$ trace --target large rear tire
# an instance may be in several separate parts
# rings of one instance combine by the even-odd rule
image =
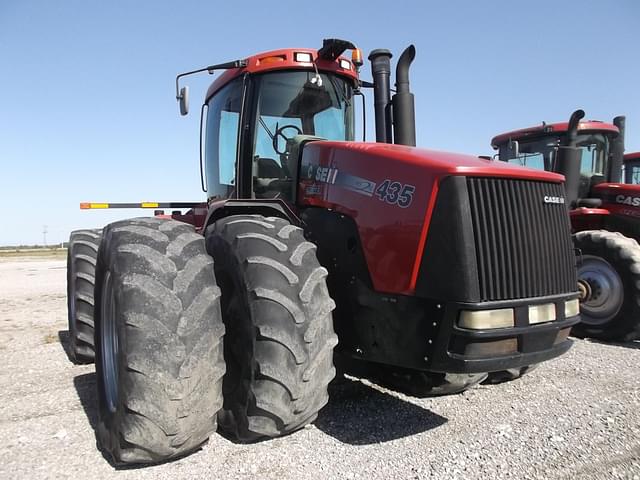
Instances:
[[[578,279],[584,298],[581,302],[581,323],[572,328],[572,334],[581,337],[588,337],[606,340],[617,340],[624,341],[636,339],[640,336],[640,246],[636,241],[616,232],[598,230],[578,232],[574,236],[575,246],[582,252],[582,262],[578,270]]]
[[[94,299],[95,271],[98,249],[101,238],[101,229],[86,229],[71,232],[68,245],[67,260],[67,289],[68,327],[70,339],[70,353],[74,363],[83,364],[94,362]]]
[[[319,411],[328,401],[327,385],[335,375],[332,357],[337,338],[334,333],[331,312],[336,306],[329,296],[325,280],[328,271],[320,266],[315,254],[316,246],[305,240],[302,230],[283,219],[253,215],[222,218],[206,230],[207,251],[214,258],[216,275],[222,292],[222,313],[226,328],[225,351],[227,370],[223,383],[224,407],[218,418],[222,430],[237,441],[246,442],[287,434],[303,427],[315,419]]]
[[[155,463],[181,456],[198,448],[216,430],[216,415],[222,405],[222,377],[225,371],[222,342],[224,331],[220,313],[219,292],[215,279],[212,260],[206,253],[203,237],[195,233],[190,225],[175,221],[152,218],[140,218],[113,223],[106,227],[99,252],[96,274],[96,328],[95,333],[99,420],[97,430],[98,442],[117,464],[134,463]]]

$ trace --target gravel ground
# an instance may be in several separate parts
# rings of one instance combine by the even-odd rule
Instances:
[[[640,342],[613,345],[577,340],[569,354],[545,364],[520,380],[497,386],[479,386],[461,395],[422,399],[409,397],[354,379],[332,388],[330,404],[321,412],[315,424],[287,437],[251,445],[237,445],[216,434],[199,452],[174,462],[146,468],[115,470],[97,449],[92,426],[96,424],[94,367],[72,365],[65,352],[68,336],[66,329],[65,262],[61,260],[0,258],[0,478],[214,478],[309,479],[326,478],[365,479],[416,478],[479,479],[483,478],[548,479],[618,478],[640,480],[640,386],[636,369],[640,363]]]

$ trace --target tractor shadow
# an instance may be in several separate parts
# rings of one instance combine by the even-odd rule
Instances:
[[[640,350],[640,340],[626,341],[622,342],[618,341],[605,341],[593,339],[590,339],[589,342],[599,344],[626,348]]]
[[[73,382],[79,399],[83,408],[85,414],[93,430],[95,431],[98,421],[96,390],[96,372],[92,372],[74,377]]]
[[[71,346],[70,332],[67,330],[61,330],[57,332],[59,341],[69,361],[74,362]]]
[[[448,419],[429,410],[367,385],[359,381],[345,378],[338,383],[334,383],[329,386],[329,403],[321,411],[314,425],[320,430],[341,442],[352,445],[370,445],[395,440],[432,430],[446,423]]]
[[[97,380],[97,376],[95,372],[74,376],[73,383],[85,414],[93,431],[96,432],[98,421],[97,401],[96,394],[97,389],[96,384]],[[125,466],[125,467],[116,464],[105,450],[104,452],[96,440],[96,447],[104,459],[110,466],[116,470],[138,468],[144,467],[144,465]]]

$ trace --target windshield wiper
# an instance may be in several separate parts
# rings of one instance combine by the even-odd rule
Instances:
[[[259,121],[262,126],[268,134],[271,140],[273,141],[274,139],[274,135],[270,130],[264,121],[262,117],[259,117]]]

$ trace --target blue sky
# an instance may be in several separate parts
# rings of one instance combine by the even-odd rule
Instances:
[[[489,1],[306,2],[282,0],[277,2],[51,1],[5,0],[0,1],[0,90],[4,96],[0,110],[0,203],[4,211],[0,245],[41,242],[43,226],[47,225],[49,243],[64,241],[73,228],[98,227],[116,219],[150,213],[137,210],[79,211],[80,201],[191,201],[205,198],[199,187],[198,154],[198,105],[212,77],[190,78],[192,115],[180,118],[173,94],[176,73],[276,48],[319,47],[324,37],[351,39],[367,55],[373,48],[388,48],[397,55],[411,42],[418,48],[410,79],[416,98],[418,146],[474,154],[491,154],[490,138],[497,133],[546,121],[565,120],[575,108],[584,108],[588,118],[608,120],[619,114],[627,115],[627,151],[640,150],[640,32],[640,4],[637,0]],[[369,65],[365,65],[363,78],[369,79]]]

